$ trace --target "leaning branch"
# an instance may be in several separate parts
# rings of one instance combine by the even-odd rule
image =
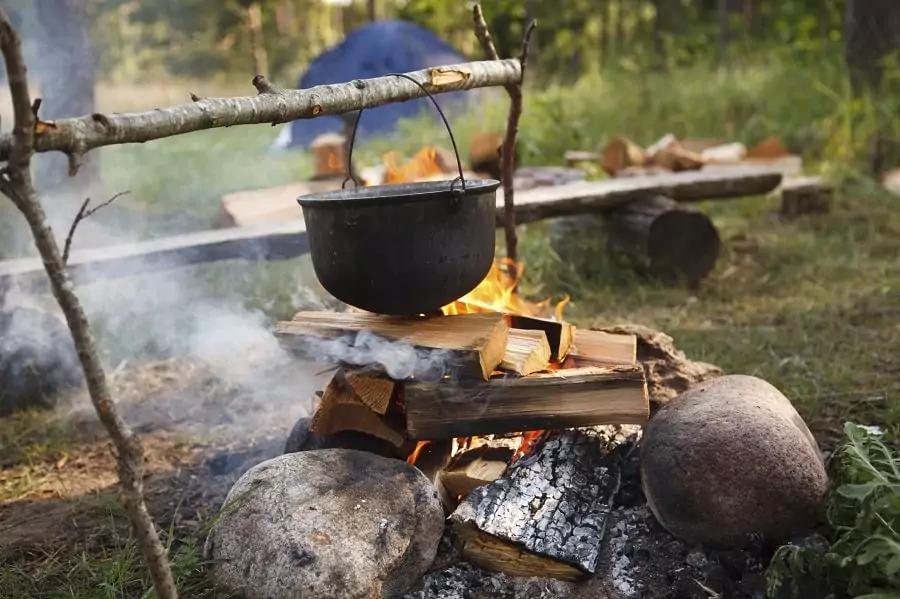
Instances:
[[[510,99],[510,103],[507,127],[501,152],[501,176],[504,193],[504,223],[507,258],[513,262],[517,261],[517,240],[513,182],[515,163],[515,150],[518,125],[522,111],[522,88],[529,44],[536,23],[533,19],[526,28],[519,62],[519,76],[517,80],[503,85]],[[483,15],[480,5],[476,4],[473,8],[473,16],[475,33],[488,60],[499,60],[499,56]]]
[[[100,113],[45,123],[34,137],[34,152],[60,151],[68,155],[72,166],[76,169],[84,154],[95,148],[117,144],[140,143],[207,129],[240,125],[272,123],[276,124],[328,115],[335,115],[423,97],[425,93],[413,82],[395,75],[329,85],[323,85],[301,90],[282,90],[272,94],[271,85],[263,79],[256,79],[255,83],[266,82],[258,95],[215,99],[199,98],[189,103],[150,111],[104,115]],[[406,74],[423,85],[432,94],[511,84],[521,79],[520,61],[512,59],[500,61],[481,61],[415,71]],[[0,139],[0,162],[12,158],[13,137],[4,134]]]
[[[14,109],[15,122],[12,136],[7,147],[7,164],[0,172],[0,192],[9,197],[26,219],[50,281],[52,292],[66,318],[78,355],[93,406],[112,440],[117,453],[116,460],[124,507],[130,519],[137,541],[148,567],[157,595],[160,599],[177,599],[177,592],[165,548],[161,542],[143,498],[143,449],[138,439],[119,414],[110,393],[105,373],[84,312],[70,279],[54,235],[47,222],[46,215],[36,196],[31,177],[30,163],[34,150],[37,105],[32,106],[27,81],[27,70],[21,54],[21,42],[4,11],[0,8],[0,49],[4,58]]]

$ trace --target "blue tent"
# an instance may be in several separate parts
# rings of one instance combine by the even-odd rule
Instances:
[[[468,61],[467,59],[430,31],[410,22],[398,20],[383,20],[368,24],[348,34],[340,44],[324,52],[312,62],[300,80],[298,87],[303,88],[382,76],[392,73],[401,73]],[[390,133],[399,119],[415,116],[423,110],[435,110],[428,97],[401,103],[394,103],[363,111],[356,140],[362,140],[369,136]],[[286,125],[275,144],[275,148],[306,148],[320,134],[343,131],[343,121],[335,115],[310,119],[300,119]],[[451,106],[467,98],[472,92],[452,92],[434,96],[448,118]]]

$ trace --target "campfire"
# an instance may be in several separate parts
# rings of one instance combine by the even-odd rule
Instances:
[[[650,415],[644,368],[636,361],[636,336],[581,329],[564,320],[563,313],[569,300],[531,302],[517,292],[525,265],[499,258],[477,288],[440,309],[441,315],[396,317],[354,310],[342,313],[301,312],[275,328],[282,345],[301,359],[337,364],[309,426],[313,433],[329,436],[352,430],[385,441],[395,448],[395,455],[418,467],[434,482],[448,515],[453,513],[468,558],[487,567],[512,572],[534,568],[536,563],[564,578],[574,578],[593,567],[583,550],[567,549],[549,553],[534,546],[531,557],[509,560],[510,552],[520,552],[523,544],[516,536],[534,531],[503,532],[497,528],[504,502],[486,503],[480,519],[461,515],[467,503],[501,477],[519,476],[516,466],[561,443],[571,449],[584,441],[575,430],[610,424],[643,424]],[[401,165],[395,152],[386,153],[379,169],[364,169],[361,174],[366,185],[452,179],[457,165],[438,148],[426,146]],[[579,530],[594,530],[592,523],[603,519],[600,487],[587,491],[567,479],[554,491],[573,505],[586,502],[572,523],[586,517]],[[568,469],[596,480],[599,456],[575,450]],[[333,145],[321,164],[331,169],[343,163]]]
[[[555,445],[572,429],[611,424],[643,424],[650,414],[644,369],[636,362],[636,337],[576,328],[562,318],[568,297],[554,306],[550,300],[530,302],[516,292],[515,282],[523,267],[498,259],[482,283],[465,296],[442,308],[442,316],[397,317],[354,311],[342,313],[302,312],[277,326],[276,333],[283,346],[302,359],[337,362],[337,368],[323,392],[309,430],[324,436],[351,430],[382,439],[396,448],[397,455],[420,468],[434,483],[448,513],[462,510],[465,501],[500,477],[512,475],[514,465]],[[460,516],[457,528],[468,558],[487,567],[512,573],[535,567],[535,560],[562,578],[576,578],[592,567],[578,551],[565,551],[551,557],[538,549],[530,559],[508,560],[510,552],[521,552],[521,541],[497,530],[501,502],[479,520]],[[590,502],[590,495],[569,480],[555,490],[563,497],[575,492],[572,501]],[[589,505],[584,506],[585,517],[600,518]],[[390,363],[402,354],[409,363]],[[378,347],[387,350],[380,359]]]

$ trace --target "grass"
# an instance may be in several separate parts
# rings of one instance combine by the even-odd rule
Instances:
[[[591,234],[556,243],[549,222],[519,228],[526,276],[524,290],[537,297],[571,295],[567,316],[580,325],[633,321],[666,331],[691,358],[716,363],[728,372],[754,374],[772,382],[792,400],[822,442],[834,443],[845,419],[884,425],[894,440],[900,432],[900,265],[900,217],[897,200],[857,173],[865,158],[867,137],[877,128],[900,135],[896,106],[850,100],[839,62],[824,60],[811,66],[771,60],[766,64],[720,75],[698,68],[662,75],[595,74],[568,88],[530,89],[520,131],[525,164],[559,164],[566,149],[599,149],[611,135],[624,134],[645,145],[669,132],[682,136],[736,139],[751,144],[770,134],[779,135],[792,150],[803,153],[812,169],[831,177],[840,187],[831,215],[782,222],[773,216],[778,201],[769,197],[700,204],[715,221],[725,245],[715,273],[697,290],[664,287],[637,274],[604,250],[602,242]],[[222,193],[295,181],[309,175],[311,162],[305,154],[269,155],[264,152],[278,130],[259,126],[210,131],[140,145],[105,148],[100,153],[108,191],[132,190],[118,205],[149,223],[139,235],[156,236],[171,229],[173,219],[181,230],[212,227]],[[88,543],[64,552],[7,561],[0,573],[0,597],[139,597],[148,586],[132,542],[119,537],[99,548]],[[196,282],[189,296],[179,295],[177,302],[199,302],[230,295],[274,318],[286,316],[299,304],[304,286],[315,286],[307,257],[278,264],[226,263],[186,268],[183,276]],[[73,434],[62,425],[43,428],[40,414],[0,421],[0,462],[46,459],[66,451]],[[151,91],[100,89],[103,109],[129,110],[183,100],[189,90],[202,95],[226,95],[194,84]],[[395,136],[361,146],[358,160],[370,163],[388,148],[410,153],[425,144],[447,144],[445,130],[416,120],[405,124]],[[196,537],[179,538],[174,566],[186,585],[185,596],[206,597]],[[457,140],[464,149],[473,131],[505,124],[505,104],[500,100],[478,113],[450,118]],[[93,319],[107,350],[129,340],[115,333],[115,321]],[[17,221],[2,214],[8,232]]]

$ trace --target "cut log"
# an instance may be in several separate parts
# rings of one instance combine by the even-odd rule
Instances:
[[[537,373],[526,377],[495,377],[489,381],[470,384],[429,383],[414,381],[405,382],[398,394],[405,406],[408,436],[413,439],[439,439],[540,430],[593,426],[603,424],[642,424],[649,418],[649,406],[644,371],[639,365],[612,367],[590,367]]]
[[[618,207],[605,214],[608,234],[613,245],[646,263],[653,274],[666,282],[686,281],[690,285],[695,285],[705,278],[714,268],[721,246],[721,242],[717,229],[706,215],[700,212],[687,209],[671,199],[661,196],[650,196]]]
[[[365,405],[378,414],[383,415],[387,413],[396,384],[392,379],[365,371],[347,370],[345,374],[346,382]]]
[[[613,499],[618,490],[621,478],[618,453],[605,454],[596,434],[580,431],[566,431],[550,434],[536,445],[529,454],[513,463],[501,478],[490,484],[474,489],[451,516],[451,521],[460,541],[463,556],[483,568],[519,576],[535,576],[577,581],[588,577],[596,572]]]
[[[781,187],[781,207],[780,212],[783,217],[794,218],[798,216],[814,214],[829,214],[833,191],[832,187],[824,182],[818,177],[798,177],[796,178],[786,178]]]
[[[698,170],[704,167],[705,161],[700,155],[683,148],[675,142],[665,147],[654,153],[647,163],[656,166],[675,172]]]
[[[385,419],[379,416],[363,403],[346,381],[342,371],[338,371],[333,377],[326,388],[320,403],[309,427],[310,431],[322,435],[331,435],[344,431],[355,431],[368,434],[389,442],[396,447],[402,446],[405,440],[405,436],[387,423]]]
[[[438,473],[437,479],[443,487],[444,491],[452,498],[463,498],[476,488],[490,483],[497,479],[504,474],[515,452],[511,447],[483,445],[476,448],[454,456],[443,470]]]
[[[576,168],[583,163],[599,164],[602,157],[601,153],[586,151],[566,151],[564,154],[564,160],[567,167],[572,168]]]
[[[478,378],[487,380],[504,358],[509,326],[502,314],[492,313],[426,317],[395,317],[364,313],[300,312],[289,322],[279,322],[274,333],[286,349],[299,357],[316,361],[343,363],[361,366],[380,365],[392,379],[417,378],[440,379],[447,375],[457,379]],[[388,340],[397,343],[383,344],[378,341]]]
[[[542,331],[545,335],[548,342],[552,358],[560,362],[564,360],[571,348],[575,327],[569,323],[541,318],[510,314],[506,314],[509,327],[522,330]]]
[[[508,336],[505,354],[500,366],[501,369],[514,372],[524,376],[547,369],[551,358],[551,350],[545,332],[541,330],[510,329]]]
[[[637,340],[636,335],[622,334],[614,334],[598,331],[576,328],[574,332],[574,341],[571,351],[571,356],[578,367],[620,365],[632,365],[636,363]]]

